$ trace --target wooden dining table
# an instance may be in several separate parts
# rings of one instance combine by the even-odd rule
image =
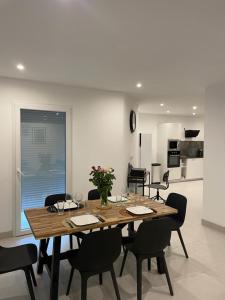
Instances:
[[[134,194],[129,196],[128,201],[119,203],[110,203],[108,208],[101,209],[100,200],[85,201],[85,205],[81,208],[64,212],[64,214],[60,215],[56,212],[49,212],[46,207],[40,208],[26,209],[25,214],[29,223],[32,232],[36,240],[40,240],[39,247],[39,252],[37,268],[37,273],[42,274],[44,265],[45,265],[50,277],[50,300],[58,300],[58,286],[59,282],[60,260],[68,258],[70,251],[61,253],[61,237],[75,233],[92,230],[98,228],[102,228],[124,223],[133,224],[133,222],[142,220],[163,217],[178,213],[177,210],[168,206],[136,194]],[[82,215],[88,213],[98,217],[99,221],[98,223],[90,225],[80,226],[72,225],[70,221],[70,217]],[[151,208],[154,211],[150,214],[140,215],[136,215],[129,213],[126,209],[126,207],[140,205]],[[53,237],[52,255],[47,255],[48,239]]]

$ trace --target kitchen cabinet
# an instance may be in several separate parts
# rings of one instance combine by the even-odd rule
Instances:
[[[186,170],[185,179],[198,179],[203,178],[203,158],[187,158],[186,161],[185,168]]]
[[[163,123],[158,125],[158,162],[162,164],[161,171],[162,171],[161,176],[161,180],[162,178],[164,173],[168,170],[170,171],[169,180],[177,180],[181,179],[181,168],[179,167],[172,168],[168,168],[167,162],[168,152],[168,140],[171,139],[180,140],[182,135],[183,129],[181,123]]]

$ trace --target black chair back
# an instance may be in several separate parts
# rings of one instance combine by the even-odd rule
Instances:
[[[98,190],[96,189],[92,189],[94,190],[90,190],[88,193],[88,200],[95,200],[100,199],[100,194]],[[108,196],[111,196],[111,194],[109,191]]]
[[[121,250],[122,237],[120,228],[113,228],[105,230],[93,232],[86,235],[81,244],[78,255],[77,260],[76,266],[79,270],[83,271],[96,272],[102,271],[109,268],[114,262],[120,254]]]
[[[168,171],[164,173],[163,178],[163,182],[165,182],[168,189],[169,185],[169,169]]]
[[[71,199],[71,196],[69,194],[63,193],[61,194],[55,194],[47,196],[45,200],[45,206],[50,206],[55,204],[56,203],[58,202],[56,201],[62,200],[66,200]]]
[[[143,255],[152,254],[163,251],[164,248],[169,244],[171,235],[171,225],[170,227],[171,222],[169,218],[161,218],[159,219],[147,220],[140,224],[140,225],[135,236],[134,243],[132,249],[132,251],[136,254]]]
[[[182,226],[184,222],[186,213],[187,199],[186,197],[180,194],[176,193],[170,193],[168,196],[166,203],[166,205],[167,205],[174,208],[178,210],[178,214],[174,215],[173,215],[170,217],[178,222],[179,222],[179,226]]]

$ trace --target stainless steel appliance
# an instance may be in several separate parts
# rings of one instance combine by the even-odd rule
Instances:
[[[178,150],[168,150],[168,154],[167,165],[168,168],[176,168],[180,167],[180,151]]]

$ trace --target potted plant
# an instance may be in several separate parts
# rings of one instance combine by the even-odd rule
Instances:
[[[103,168],[99,166],[97,167],[93,166],[90,175],[92,177],[88,180],[91,182],[96,186],[99,192],[101,201],[101,206],[105,207],[108,203],[108,199],[107,198],[109,194],[112,189],[113,184],[113,180],[115,180],[114,169],[112,168]]]

